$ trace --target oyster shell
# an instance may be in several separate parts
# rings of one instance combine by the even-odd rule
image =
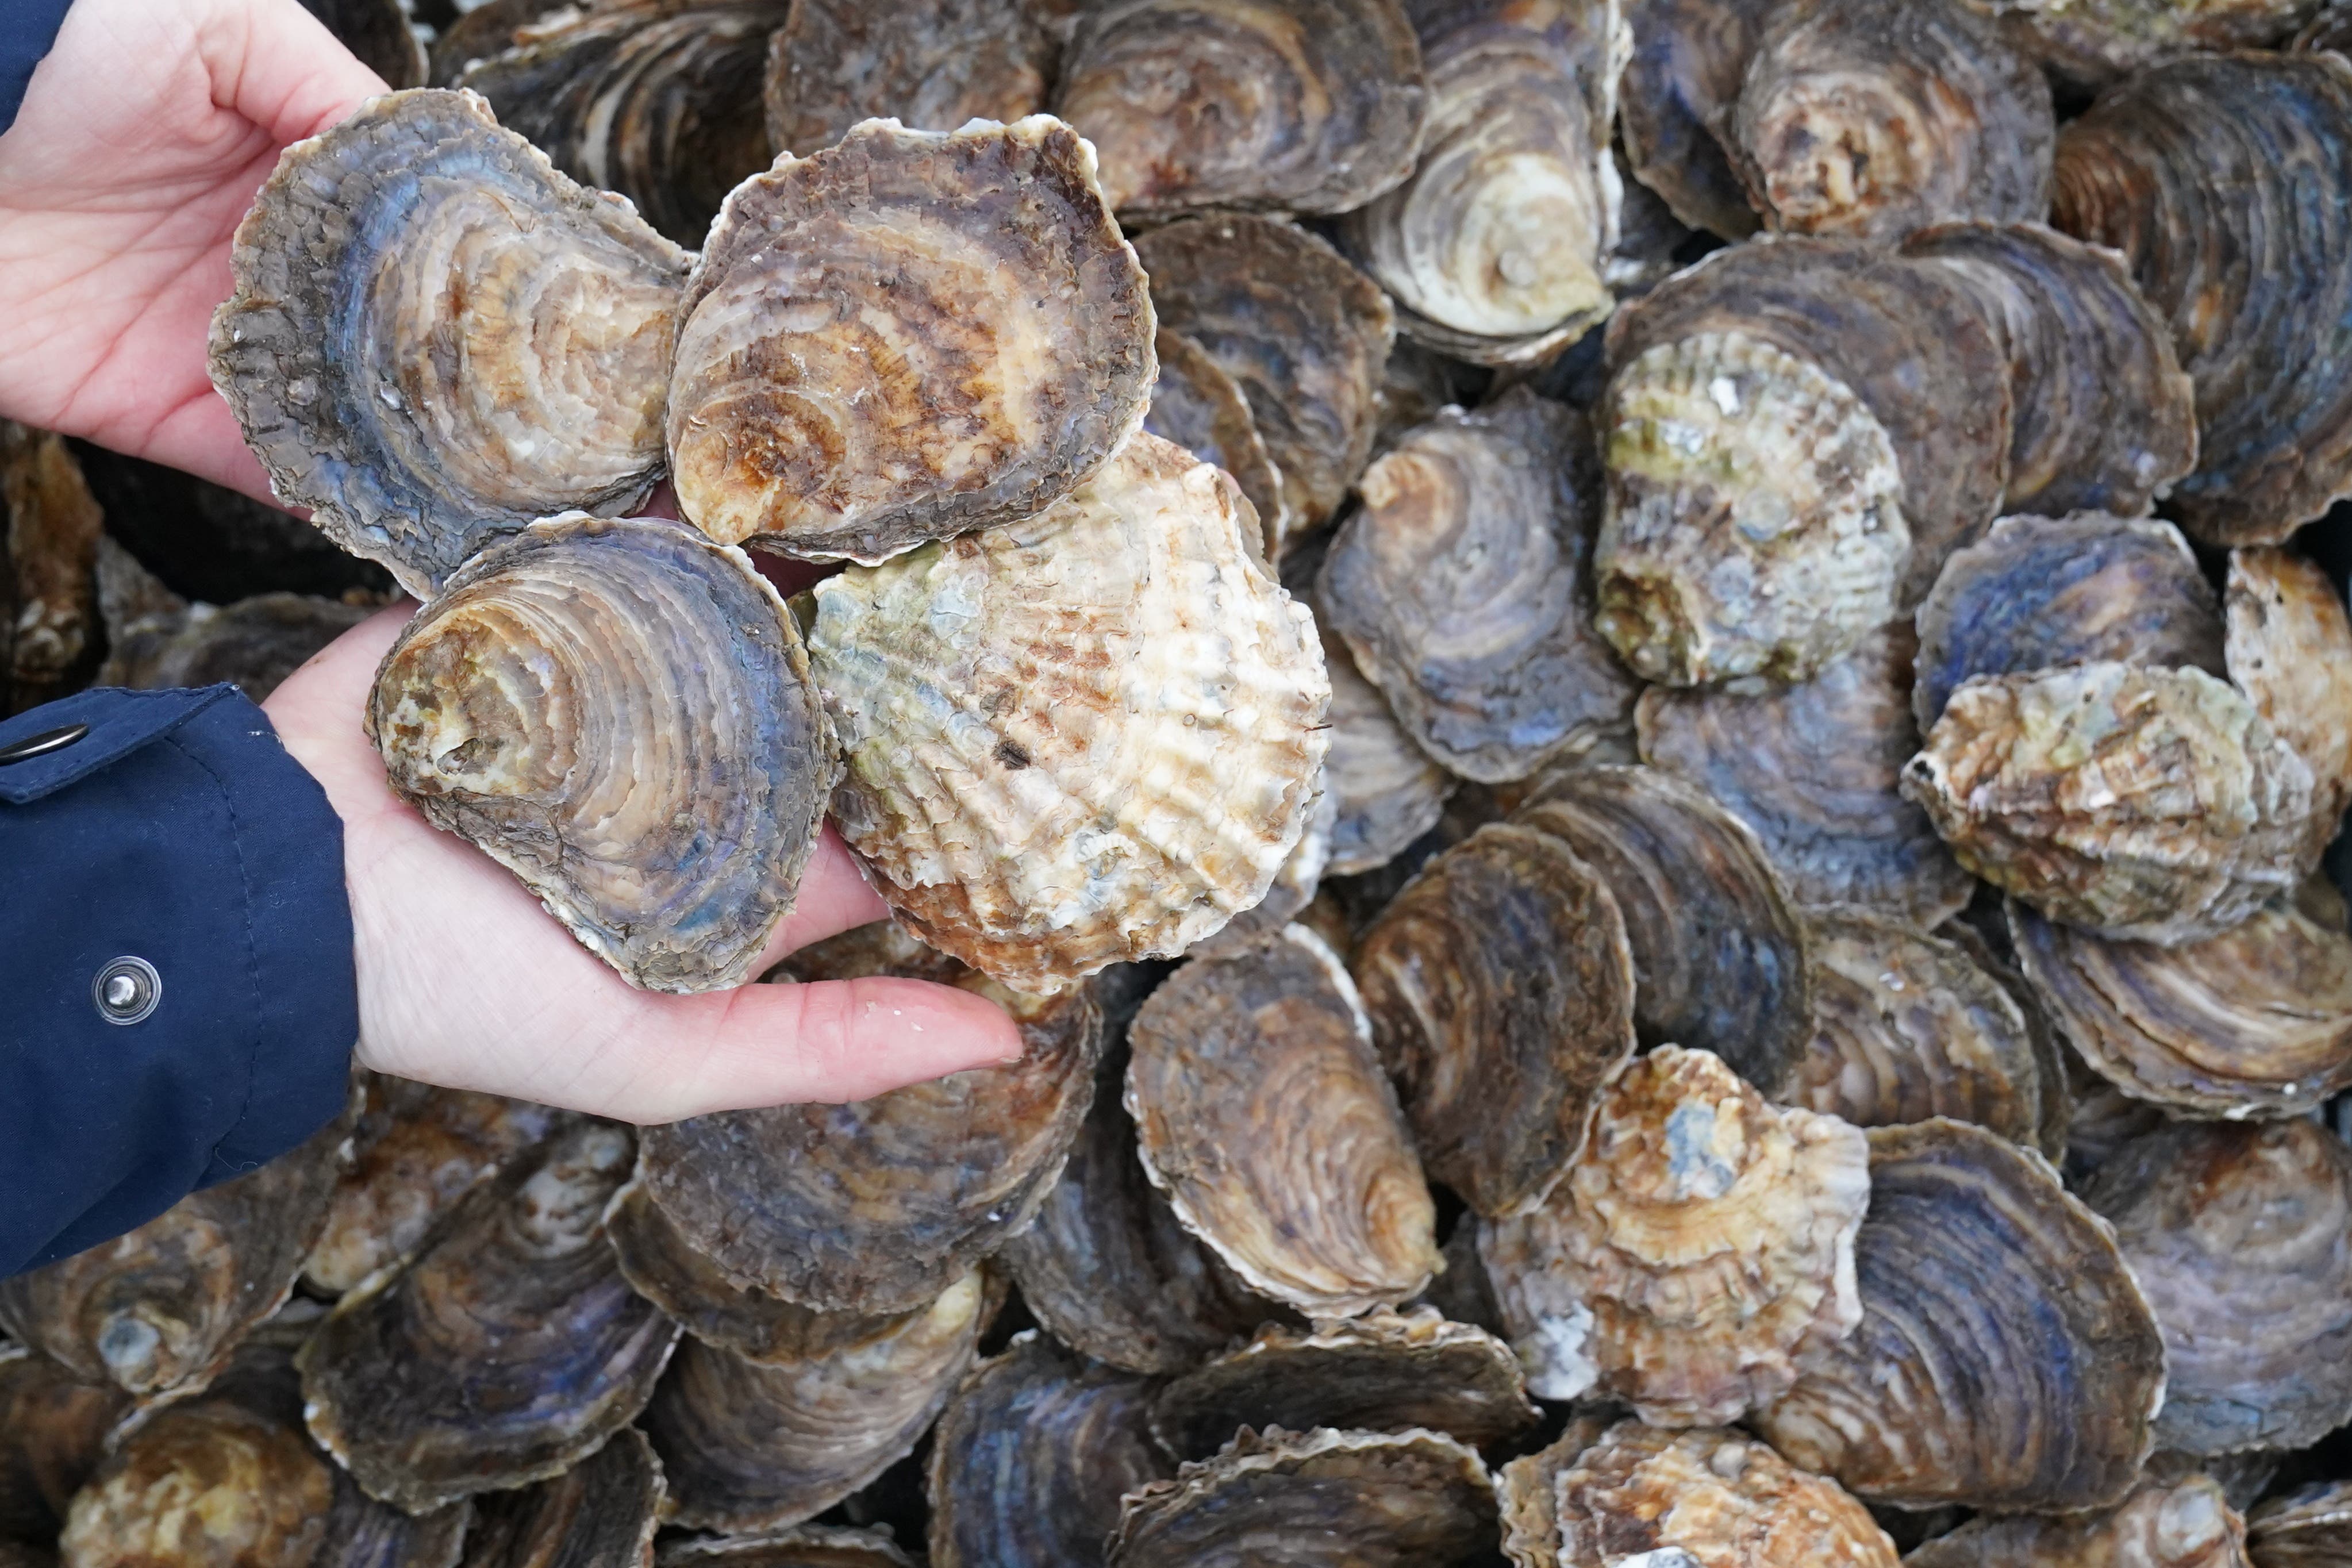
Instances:
[[[515,874],[580,941],[635,987],[697,993],[744,983],[788,910],[819,832],[835,771],[830,733],[798,635],[777,595],[743,554],[664,520],[614,521],[568,512],[499,542],[450,575],[440,595],[405,626],[379,668],[365,720],[394,790],[436,826],[469,840]]]
[[[1326,721],[1329,740],[1325,760],[1326,788],[1337,809],[1327,876],[1357,875],[1387,864],[1436,824],[1457,781],[1417,745],[1402,729],[1379,689],[1362,677],[1347,648],[1319,616],[1327,675],[1333,692]]]
[[[76,459],[61,436],[0,419],[0,715],[20,711],[65,695],[85,679],[103,643],[95,569],[107,542],[101,531],[105,519]]]
[[[565,1473],[526,1489],[494,1493],[476,1503],[476,1521],[466,1542],[465,1568],[652,1568],[654,1535],[667,1508],[664,1471],[641,1432],[626,1429]]]
[[[1524,778],[1585,729],[1622,721],[1638,686],[1590,625],[1582,601],[1588,552],[1585,508],[1574,486],[1577,455],[1590,441],[1584,420],[1573,411],[1519,387],[1474,414],[1450,408],[1403,436],[1364,472],[1358,488],[1363,503],[1334,537],[1318,582],[1317,604],[1414,741],[1450,770],[1486,784]]]
[[[2292,46],[2299,51],[2329,50],[2341,55],[2352,53],[2352,6],[2343,4],[2341,0],[2326,0],[2326,6],[2297,33]],[[2299,6],[2307,0],[2289,0]]]
[[[1802,927],[1754,834],[1695,786],[1656,769],[1592,764],[1549,775],[1513,820],[1559,837],[1608,886],[1624,922],[1636,977],[1635,1024],[1644,1046],[1670,1042],[1713,1052],[1769,1097],[1778,1092],[1811,1037],[1811,1003]]]
[[[1322,240],[1290,224],[1251,215],[1220,215],[1169,224],[1139,237],[1135,251],[1149,277],[1151,302],[1162,324],[1194,340],[1240,387],[1279,473],[1288,531],[1307,534],[1330,520],[1368,459],[1381,413],[1382,370],[1395,332],[1393,310],[1383,291]]]
[[[90,1384],[72,1376],[53,1362],[20,1345],[0,1342],[0,1541],[51,1542],[57,1538],[71,1500],[103,1459],[105,1438],[131,1404],[130,1395],[110,1384]]]
[[[1097,147],[1109,205],[1132,216],[1163,216],[1206,208],[1309,213],[1347,212],[1400,184],[1412,173],[1428,106],[1423,58],[1412,23],[1398,0],[1108,0],[1084,9],[1063,59],[1055,108]]]
[[[1107,1559],[1109,1568],[1205,1568],[1213,1564],[1273,1561],[1312,1568],[1444,1568],[1479,1562],[1496,1548],[1496,1506],[1491,1479],[1475,1453],[1446,1436],[1418,1430],[1392,1435],[1320,1430],[1298,1436],[1277,1429],[1241,1436],[1212,1459],[1182,1466],[1174,1480],[1155,1482],[1126,1497]]]
[[[1198,957],[1235,952],[1275,933],[1302,915],[1318,896],[1330,851],[1332,833],[1337,823],[1338,805],[1318,769],[1307,821],[1299,839],[1277,870],[1265,896],[1255,906],[1239,913],[1224,927],[1188,950],[1187,957]]]
[[[2338,1568],[2352,1558],[2352,1481],[2314,1483],[2263,1503],[2248,1516],[2248,1533],[2255,1568]]]
[[[1044,108],[1057,54],[1052,39],[1024,0],[964,0],[951,6],[910,0],[877,5],[868,0],[796,0],[771,39],[763,91],[769,140],[775,151],[805,157],[840,140],[866,118],[891,117],[918,131],[951,132],[975,119],[1010,123]]]
[[[926,940],[1016,988],[1047,991],[1120,960],[1181,953],[1258,901],[1307,827],[1322,754],[1328,689],[1310,615],[1265,574],[1246,544],[1247,507],[1228,478],[1154,436],[1138,435],[1078,492],[1024,522],[929,547],[880,569],[847,571],[817,585],[811,656],[849,760],[834,818],[901,919]]]
[[[312,509],[312,521],[344,550],[388,566],[404,589],[423,599],[488,540],[568,508],[622,513],[647,494],[661,472],[664,386],[689,257],[637,218],[625,202],[575,185],[470,93],[421,89],[376,100],[324,134],[289,148],[236,232],[234,292],[213,316],[210,372],[284,503]]]
[[[1900,771],[1920,744],[1909,707],[1916,638],[1899,619],[1882,626],[1804,683],[1756,695],[1653,687],[1643,692],[1635,712],[1642,760],[1698,784],[1754,831],[1793,898],[1801,903],[1851,902],[1886,910],[1929,927],[1967,906],[1974,884],[1947,850],[1923,810],[1899,793]]]
[[[2084,513],[2056,519],[2020,516],[2000,519],[1982,541],[1953,554],[1917,611],[1918,646],[1913,706],[1921,731],[1933,728],[1955,689],[1972,677],[2033,673],[2053,667],[2105,659],[2136,666],[2198,668],[2217,676],[2224,673],[2221,609],[2185,539],[2170,523]]]
[[[1828,1475],[1864,1498],[1916,1508],[1956,1502],[1996,1511],[2066,1512],[2112,1505],[2126,1495],[2152,1446],[2151,1423],[2164,1389],[2164,1348],[2150,1308],[2117,1250],[2112,1228],[2063,1190],[2047,1163],[1978,1127],[1943,1119],[1869,1131],[1871,1203],[1853,1250],[1864,1319],[1853,1336],[1814,1355],[1794,1389],[1756,1414],[1756,1428],[1793,1464]]]
[[[1125,1102],[1137,1125],[1141,1163],[1181,1221],[1255,1290],[1318,1314],[1351,1315],[1418,1294],[1438,1266],[1433,1209],[1402,1115],[1381,1067],[1355,985],[1328,946],[1295,925],[1243,953],[1191,963],[1148,998],[1133,1023]],[[1311,1122],[1297,1113],[1306,1104],[1316,1107]]]
[[[2198,1454],[2305,1447],[2352,1417],[2352,1150],[2320,1126],[2301,1119],[2260,1124],[2174,1123],[2126,1145],[2102,1164],[2082,1196],[2114,1225],[2121,1252],[2153,1308],[2167,1347],[2167,1388],[2155,1436],[2168,1448]]]
[[[1635,977],[1622,919],[1606,884],[1559,839],[1531,826],[1491,823],[1432,859],[1363,934],[1352,962],[1375,1041],[1398,1090],[1427,1172],[1489,1217],[1522,1212],[1543,1200],[1583,1142],[1602,1082],[1633,1053]],[[1281,1421],[1286,1426],[1369,1425],[1360,1421]]]
[[[757,1363],[690,1338],[685,1340],[641,1422],[666,1469],[678,1526],[733,1531],[768,1530],[805,1521],[857,1489],[908,1453],[936,1416],[968,1365],[985,1324],[989,1292],[980,1271],[973,1268],[888,1334],[865,1344],[790,1363]]]
[[[1168,1384],[1150,1402],[1150,1427],[1168,1452],[1181,1458],[1207,1458],[1246,1429],[1331,1427],[1371,1431],[1434,1430],[1481,1448],[1523,1436],[1540,1421],[1510,1347],[1480,1329],[1445,1321],[1433,1309],[1420,1308],[1401,1315],[1381,1310],[1359,1320],[1319,1320],[1306,1332],[1279,1325],[1263,1326],[1253,1339]]]
[[[510,1488],[560,1475],[626,1426],[645,1405],[677,1339],[677,1327],[626,1287],[607,1242],[601,1216],[612,1194],[628,1176],[631,1136],[614,1125],[586,1122],[567,1131],[460,1201],[402,1270],[376,1277],[344,1298],[298,1355],[310,1431],[371,1495],[415,1512],[479,1491]]]
[[[2333,828],[2352,799],[2352,622],[2340,594],[2321,567],[2277,549],[2257,548],[2231,552],[2227,579],[2225,660],[2230,677],[2273,729],[2309,765],[2315,777],[2315,816]]]
[[[2138,293],[2118,253],[2069,238],[2037,223],[1955,223],[1916,232],[1903,245],[1903,254],[1937,262],[1973,295],[2009,353],[2014,427],[2003,507],[2011,512],[2062,515],[2080,510],[2137,517],[2195,467],[2198,445],[2193,384],[2180,368],[2166,320]]]
[[[1870,1194],[1864,1135],[1833,1116],[1769,1105],[1712,1054],[1665,1045],[1624,1068],[1600,1100],[1591,1135],[1545,1205],[1522,1217],[1494,1222],[1482,1231],[1480,1252],[1534,1391],[1549,1399],[1573,1398],[1593,1385],[1660,1425],[1699,1426],[1727,1422],[1790,1387],[1807,1353],[1843,1340],[1861,1318],[1854,1283],[1854,1237]]]
[[[930,1568],[1100,1568],[1106,1538],[1118,1524],[1121,1494],[1172,1474],[1176,1467],[1153,1440],[1148,1418],[1150,1384],[1144,1379],[1088,1363],[1034,1333],[1024,1333],[1002,1354],[973,1367],[940,1418],[928,1467]]]
[[[1998,17],[2008,36],[2061,81],[2078,89],[2093,88],[2169,57],[2201,51],[2268,47],[2286,37],[2325,4],[2325,0],[1967,0],[1975,8]]]
[[[2234,689],[2196,668],[2138,668],[2108,659],[2033,674],[1973,678],[1957,689],[1904,775],[1904,793],[1924,806],[1964,868],[2054,918],[2105,936],[2175,945],[2219,933],[2248,918],[2266,900],[2293,889],[2315,866],[2325,828],[2313,818],[2311,771]]]
[[[276,591],[220,606],[190,603],[168,590],[112,538],[100,538],[97,571],[100,604],[106,630],[107,658],[93,683],[143,690],[233,682],[253,701],[259,703],[309,658],[375,611],[376,605]]]
[[[1658,194],[1681,221],[1733,241],[1743,238],[1759,226],[1744,183],[1732,165],[1726,143],[1731,117],[1759,33],[1776,0],[1629,0],[1626,9],[1634,45],[1618,91],[1622,142],[1632,172],[1642,184]]]
[[[2172,508],[2190,534],[2210,544],[2275,543],[2352,489],[2352,64],[2336,54],[2197,56],[2154,67],[2113,89],[2059,138],[2053,208],[2057,227],[2122,251],[2143,294],[2171,323],[2181,364],[2194,381],[2200,440],[2198,469],[2173,487]]]
[[[1570,1416],[1559,1436],[1545,1447],[1501,1465],[1495,1475],[1503,1533],[1502,1551],[1515,1568],[1560,1568],[1558,1513],[1558,1479],[1615,1424],[1613,1416],[1580,1410]]]
[[[1256,512],[1263,533],[1263,559],[1278,562],[1289,524],[1281,479],[1239,384],[1194,340],[1163,326],[1154,338],[1159,377],[1141,428],[1182,447],[1231,475]]]
[[[2122,1501],[2109,1509],[2059,1519],[2024,1515],[1979,1517],[1920,1546],[1904,1559],[1905,1568],[2005,1568],[2026,1563],[2040,1568],[2247,1568],[2245,1523],[2214,1479],[2180,1456],[2158,1454]]]
[[[735,1536],[688,1536],[665,1545],[657,1559],[660,1568],[916,1568],[914,1560],[898,1545],[887,1531],[807,1524],[780,1531]]]

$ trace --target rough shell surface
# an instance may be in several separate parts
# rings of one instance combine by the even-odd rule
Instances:
[[[159,1563],[179,1568],[309,1568],[325,1541],[327,1517],[336,1491],[334,1468],[305,1440],[299,1424],[288,1425],[226,1401],[202,1399],[163,1408],[126,1436],[75,1499],[59,1544],[64,1561],[82,1568],[140,1568]]]
[[[2005,1568],[2025,1563],[2039,1568],[2248,1568],[2245,1523],[2218,1481],[2180,1455],[2156,1456],[2126,1498],[2112,1508],[2068,1517],[1985,1516],[1925,1543],[1904,1559],[1905,1568]]]
[[[1024,519],[1083,484],[1141,421],[1153,379],[1153,315],[1139,267],[1101,200],[1089,146],[1060,121],[1035,115],[1006,126],[983,121],[942,134],[873,121],[806,159],[786,158],[732,191],[696,265],[681,305],[666,431],[674,482],[683,514],[723,543],[751,540],[793,555],[876,563],[930,540]]]
[[[2336,1568],[2352,1558],[2352,1481],[2317,1482],[2266,1501],[2250,1514],[2248,1531],[2255,1568]]]
[[[626,1429],[567,1472],[528,1488],[494,1493],[475,1502],[475,1519],[465,1542],[464,1568],[653,1568],[655,1534],[667,1510],[667,1487],[661,1467],[642,1433]]]
[[[1562,1564],[1648,1563],[1699,1568],[1777,1568],[1798,1563],[1825,1568],[1895,1568],[1895,1548],[1862,1504],[1829,1479],[1798,1469],[1747,1434],[1716,1428],[1670,1432],[1628,1421],[1612,1428],[1557,1479],[1559,1560]]]
[[[283,503],[311,509],[313,522],[345,551],[382,563],[420,599],[492,537],[570,508],[619,513],[644,498],[661,471],[664,392],[688,256],[637,218],[626,202],[572,184],[470,93],[423,89],[374,100],[330,132],[289,148],[236,232],[234,292],[213,317],[210,369]]]
[[[107,616],[108,656],[93,684],[152,690],[230,682],[257,704],[319,651],[375,612],[376,606],[290,593],[264,593],[225,606],[189,604],[154,584],[162,597],[128,623]],[[127,552],[109,538],[100,543],[100,605],[110,608],[108,579],[124,567],[146,575]]]
[[[2271,47],[2284,40],[2324,5],[2325,0],[1968,0],[1977,9],[1995,16],[2018,47],[2045,67],[2061,82],[2080,90],[2110,82],[2162,59],[2196,51]]]
[[[107,520],[72,452],[59,435],[0,419],[0,711],[14,713],[64,695],[84,675],[112,627],[99,625],[105,601],[92,574],[112,545],[102,531]]]
[[[1681,221],[1729,240],[1745,238],[1759,226],[1744,184],[1732,165],[1726,144],[1731,117],[1760,26],[1773,9],[1773,0],[1632,0],[1626,8],[1634,44],[1619,89],[1622,142],[1633,174],[1658,194]]]
[[[106,1438],[132,1403],[130,1395],[111,1384],[92,1384],[75,1377],[53,1361],[19,1344],[0,1345],[0,1540],[54,1541],[63,1523],[69,1503],[104,1458]]]
[[[1197,341],[1162,326],[1154,340],[1160,374],[1141,428],[1186,449],[1231,474],[1258,515],[1266,561],[1278,562],[1289,525],[1281,477],[1240,385]]]
[[[664,1547],[657,1559],[660,1568],[915,1568],[915,1562],[887,1531],[805,1524],[778,1531],[728,1536],[697,1536],[682,1538]]]
[[[797,0],[770,40],[764,94],[769,138],[775,151],[805,157],[836,142],[866,118],[890,117],[917,131],[951,132],[976,119],[1010,123],[1043,109],[1056,61],[1053,41],[1028,5],[1019,0],[967,0],[960,5],[873,4],[864,0]]]
[[[664,520],[611,521],[572,513],[531,525],[452,573],[439,595],[407,623],[380,666],[365,719],[394,790],[436,826],[471,841],[518,877],[578,940],[638,988],[694,993],[743,984],[793,900],[839,769],[804,649],[782,601],[744,554]]]
[[[2309,764],[2315,779],[2315,815],[2325,824],[2336,823],[2352,799],[2352,623],[2340,593],[2319,565],[2277,549],[2257,548],[2231,552],[2225,592],[2225,660],[2230,677],[2273,729]]]
[[[1592,1409],[1572,1413],[1559,1436],[1543,1448],[1505,1463],[1494,1473],[1503,1531],[1502,1550],[1515,1568],[1561,1568],[1558,1516],[1559,1478],[1617,1423],[1615,1417]]]
[[[849,762],[834,817],[901,918],[927,941],[1016,988],[1048,991],[1118,961],[1180,954],[1260,900],[1307,826],[1328,738],[1321,728],[1330,694],[1311,615],[1279,589],[1247,546],[1248,508],[1228,478],[1160,438],[1140,434],[1078,492],[1024,522],[936,545],[879,568],[846,572],[817,585],[811,656]]]
[[[1302,917],[1319,893],[1321,880],[1329,859],[1332,836],[1338,818],[1338,802],[1328,786],[1328,780],[1319,771],[1306,826],[1274,878],[1265,897],[1255,905],[1235,916],[1230,923],[1188,951],[1186,957],[1197,957],[1234,952],[1272,934]]]
[[[1338,808],[1327,875],[1357,875],[1387,864],[1436,824],[1455,785],[1455,778],[1421,749],[1401,727],[1381,689],[1363,678],[1346,647],[1318,616],[1332,700],[1327,717],[1329,742],[1325,760],[1326,787]]]

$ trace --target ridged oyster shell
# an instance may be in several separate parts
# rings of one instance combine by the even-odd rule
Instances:
[[[1626,1421],[1588,1447],[1557,1479],[1558,1562],[1563,1568],[1592,1563],[1693,1564],[1699,1568],[1895,1568],[1895,1548],[1862,1504],[1829,1479],[1797,1468],[1747,1434],[1713,1427],[1673,1432]]]
[[[2222,1486],[2182,1455],[2158,1454],[2124,1500],[2109,1509],[2056,1518],[2014,1515],[1981,1516],[1925,1543],[1905,1558],[1905,1568],[2006,1568],[2023,1563],[2038,1568],[2248,1568],[2245,1521],[2231,1504]]]
[[[2275,548],[2233,550],[2226,577],[2224,661],[2230,677],[2279,736],[2304,759],[2315,776],[2315,817],[2322,824],[2336,823],[2352,799],[2352,619],[2335,584],[2319,565]]]
[[[951,132],[976,119],[1011,123],[1043,109],[1057,54],[1045,26],[1026,0],[959,0],[953,5],[914,0],[793,0],[783,23],[771,35],[763,92],[769,138],[775,151],[804,158],[835,142],[869,117],[894,118],[914,131]]]
[[[565,1473],[528,1488],[489,1494],[473,1503],[474,1521],[465,1538],[464,1568],[567,1568],[608,1563],[614,1568],[650,1568],[656,1531],[668,1514],[668,1496],[663,1470],[642,1433],[629,1428]],[[446,1568],[446,1564],[419,1564],[413,1568]],[[351,1568],[377,1568],[374,1564],[352,1564]]]

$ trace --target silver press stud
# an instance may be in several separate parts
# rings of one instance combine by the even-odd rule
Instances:
[[[100,1017],[112,1025],[135,1025],[152,1014],[160,1001],[162,984],[160,973],[147,960],[127,954],[110,961],[99,971],[92,983],[92,996]]]
[[[85,722],[43,731],[0,747],[0,765],[26,761],[58,751],[74,744],[88,735],[90,727]]]

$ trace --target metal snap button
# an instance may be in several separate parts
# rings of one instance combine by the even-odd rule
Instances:
[[[0,766],[25,761],[61,750],[75,743],[88,735],[90,727],[86,723],[79,723],[41,732],[0,748]]]
[[[153,965],[142,958],[127,955],[110,961],[98,972],[92,982],[92,997],[100,1016],[110,1024],[129,1026],[141,1022],[153,1013],[159,1002],[162,986],[161,976]]]

